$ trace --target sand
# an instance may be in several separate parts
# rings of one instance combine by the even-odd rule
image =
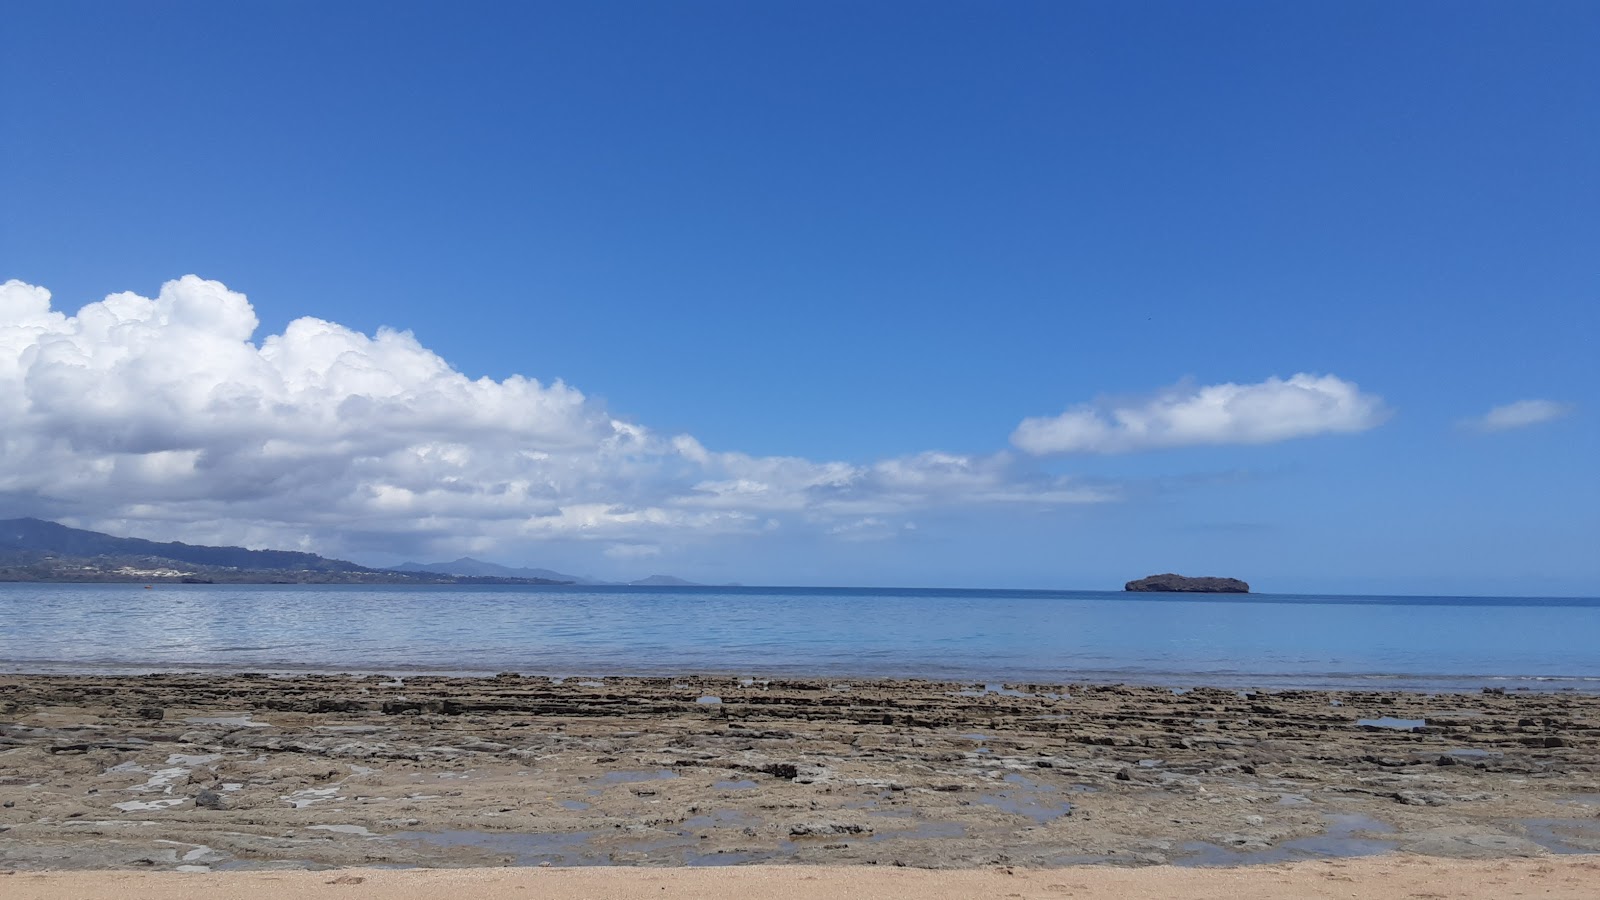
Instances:
[[[1570,693],[1243,692],[1106,685],[970,685],[924,681],[765,680],[718,677],[572,679],[197,675],[135,677],[0,675],[0,869],[310,869],[323,867],[632,866],[867,866],[981,870],[1001,866],[1052,869],[1092,862],[1122,866],[1271,864],[1315,857],[1407,853],[1453,859],[1499,859],[1600,851],[1600,696]]]
[[[1034,870],[1012,868],[944,871],[834,867],[762,866],[712,870],[590,869],[350,870],[307,872],[186,874],[117,872],[0,875],[0,893],[10,900],[258,900],[336,898],[340,900],[483,900],[521,897],[569,900],[809,900],[822,897],[856,900],[963,900],[974,898],[1149,900],[1504,900],[1520,896],[1545,900],[1591,900],[1600,895],[1600,861],[1590,858],[1472,862],[1409,857],[1382,857],[1344,862],[1312,862],[1278,866],[1212,869],[1078,867]]]

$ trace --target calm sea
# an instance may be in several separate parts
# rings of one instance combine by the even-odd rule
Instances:
[[[1483,687],[1600,690],[1600,599],[1403,597],[1131,595],[1119,592],[770,588],[639,588],[194,586],[0,584],[0,670],[42,672],[189,670],[494,673],[504,671],[551,675],[726,673],[742,675],[906,676],[978,682],[1122,681],[1180,686],[1337,687],[1474,690]]]

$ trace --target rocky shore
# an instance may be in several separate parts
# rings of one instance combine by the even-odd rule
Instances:
[[[1429,695],[1396,692],[1173,690],[1153,687],[709,678],[593,679],[202,675],[0,676],[0,869],[111,868],[199,869],[358,866],[813,863],[927,867],[1056,866],[1087,862],[1229,864],[1404,851],[1442,857],[1490,857],[1600,851],[1600,696],[1526,692]]]

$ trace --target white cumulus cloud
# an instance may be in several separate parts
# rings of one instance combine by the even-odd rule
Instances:
[[[1526,399],[1495,407],[1483,415],[1467,421],[1467,426],[1484,431],[1502,431],[1526,427],[1559,419],[1571,413],[1572,406],[1544,399]]]
[[[1301,373],[1286,379],[1273,377],[1255,384],[1175,385],[1146,400],[1130,403],[1103,402],[1076,406],[1058,415],[1025,419],[1011,436],[1013,445],[1034,455],[1077,453],[1109,454],[1194,445],[1261,444],[1322,434],[1359,432],[1375,427],[1388,416],[1381,398],[1361,391],[1356,384],[1333,376]]]
[[[115,532],[170,539],[307,549],[360,556],[466,552],[526,558],[540,541],[597,541],[614,558],[649,558],[666,541],[803,529],[844,536],[860,521],[892,523],[918,509],[967,505],[1062,505],[1115,499],[1115,490],[1031,470],[1004,452],[983,456],[931,452],[861,464],[710,450],[690,435],[659,435],[643,425],[619,419],[573,386],[524,377],[470,379],[406,332],[384,329],[371,336],[319,318],[301,318],[256,342],[257,317],[245,295],[192,275],[166,283],[153,299],[123,292],[83,307],[73,316],[53,308],[49,291],[14,280],[0,287],[0,517],[37,514]]]

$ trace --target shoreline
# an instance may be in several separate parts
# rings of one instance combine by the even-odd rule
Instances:
[[[1250,864],[1401,852],[1462,859],[1600,852],[1600,696],[1576,693],[1419,694],[1396,691],[1187,691],[1125,685],[1016,685],[993,692],[960,682],[696,677],[586,679],[216,675],[0,676],[0,842],[0,866],[18,869],[572,865],[711,866],[773,863],[926,867]]]
[[[198,892],[243,900],[265,900],[285,896],[350,900],[425,900],[442,896],[467,900],[491,900],[511,896],[628,900],[647,896],[667,900],[812,900],[869,896],[883,900],[968,900],[973,897],[1005,897],[1032,900],[1093,897],[1108,900],[1282,900],[1288,896],[1305,900],[1497,900],[1522,894],[1552,900],[1592,900],[1600,886],[1600,862],[1590,858],[1473,862],[1406,857],[1381,857],[1345,862],[1313,862],[1253,869],[1117,869],[1083,867],[1035,870],[1010,868],[937,872],[859,867],[753,867],[729,870],[560,869],[426,870],[405,871],[360,869],[302,872],[185,874],[84,872],[0,875],[0,885],[13,900],[186,900]]]
[[[1339,692],[1391,692],[1413,694],[1495,694],[1500,693],[1600,695],[1600,675],[1465,675],[1368,673],[1304,675],[1300,674],[1129,672],[1122,671],[1004,672],[969,677],[968,671],[916,673],[776,667],[761,670],[658,667],[553,667],[547,670],[505,670],[494,668],[375,666],[285,666],[214,663],[82,665],[0,660],[0,678],[127,678],[151,676],[285,679],[323,677],[407,679],[440,678],[471,680],[511,676],[554,683],[589,680],[608,681],[696,679],[807,681],[820,679],[858,683],[927,683],[991,686],[1027,685],[1149,688],[1181,692],[1210,689],[1256,693]]]

